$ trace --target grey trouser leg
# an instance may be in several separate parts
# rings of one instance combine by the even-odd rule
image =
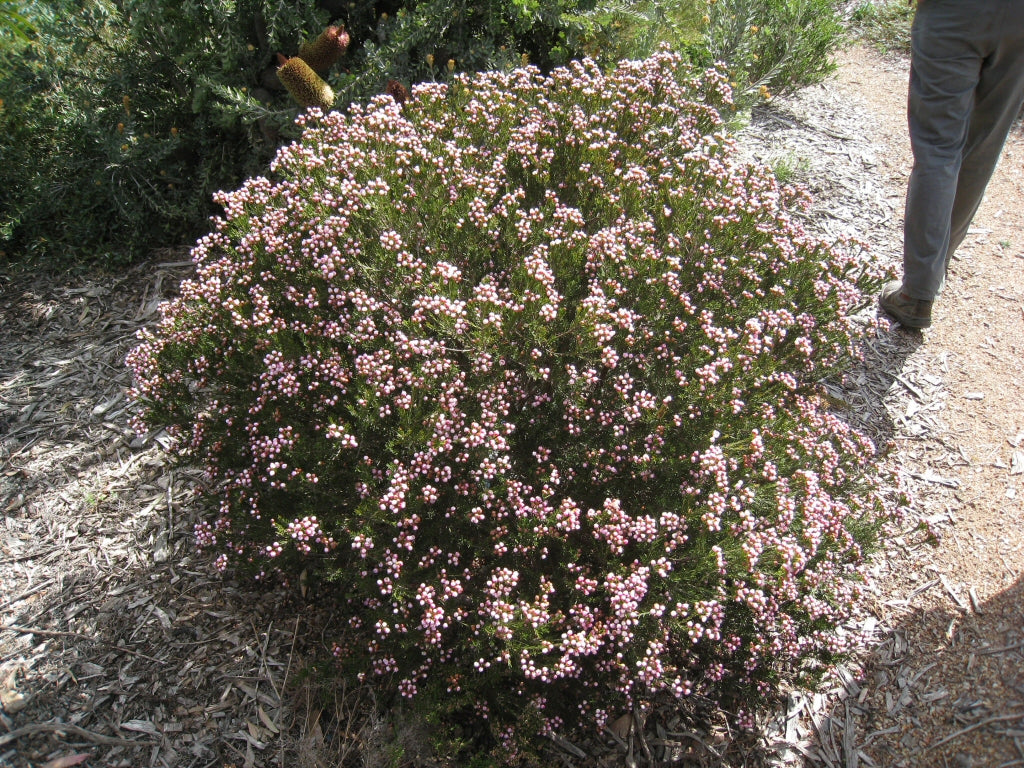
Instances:
[[[1012,124],[1024,103],[1024,0],[920,0],[912,29],[912,53],[908,105],[909,125],[914,164],[907,191],[904,238],[904,293],[915,299],[933,300],[942,286],[951,256],[963,240],[982,199]]]

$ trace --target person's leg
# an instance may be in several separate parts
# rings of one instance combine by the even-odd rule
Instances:
[[[946,269],[954,251],[962,242],[984,196],[984,192],[998,161],[1007,136],[1024,103],[1024,2],[1004,2],[1004,14],[994,18],[990,32],[995,38],[983,64],[978,86],[975,93],[975,105],[970,122],[951,217],[951,234],[945,260]]]
[[[951,236],[951,223],[964,150],[967,144],[969,123],[983,66],[984,53],[970,32],[987,2],[948,2],[925,0],[919,5],[912,29],[912,53],[908,105],[908,118],[914,163],[908,187],[905,214],[903,296],[916,301],[933,301],[942,283]]]

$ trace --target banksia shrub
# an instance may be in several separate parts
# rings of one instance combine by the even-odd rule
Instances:
[[[180,459],[205,464],[212,515],[197,526],[198,544],[218,552],[217,563],[268,575],[318,574],[347,612],[336,642],[341,669],[410,697],[489,722],[495,743],[512,750],[515,736],[599,724],[645,698],[706,696],[722,702],[755,699],[781,674],[826,663],[845,646],[840,626],[857,597],[858,568],[881,511],[871,477],[872,445],[819,403],[813,383],[855,355],[861,327],[851,316],[881,280],[852,244],[830,246],[811,237],[800,225],[801,194],[740,160],[709,101],[728,100],[728,86],[716,73],[695,74],[664,52],[606,75],[588,61],[542,76],[532,68],[416,86],[402,106],[386,95],[344,113],[306,114],[302,139],[278,153],[272,178],[255,178],[220,199],[226,213],[194,249],[197,272],[130,356],[140,431],[169,425]]]
[[[264,173],[281,142],[281,134],[298,137],[293,121],[298,108],[274,76],[273,57],[277,51],[296,52],[303,38],[317,34],[331,21],[314,0],[216,0],[186,4],[173,0],[98,0],[39,2],[18,3],[37,30],[31,39],[15,46],[0,45],[0,90],[6,105],[0,112],[0,233],[0,249],[16,259],[37,257],[60,269],[76,263],[112,268],[153,254],[154,250],[191,243],[208,229],[214,190],[235,187],[252,174]]]

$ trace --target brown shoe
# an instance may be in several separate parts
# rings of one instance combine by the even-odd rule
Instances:
[[[902,325],[909,328],[918,329],[930,327],[932,321],[931,317],[933,301],[916,299],[907,296],[903,291],[903,287],[901,281],[891,281],[884,286],[879,297],[879,305],[883,310],[894,318]]]

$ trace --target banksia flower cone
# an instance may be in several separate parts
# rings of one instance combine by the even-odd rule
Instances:
[[[335,97],[333,91],[309,65],[306,61],[298,57],[293,57],[285,62],[277,71],[279,79],[298,104],[303,107],[318,107],[326,111],[330,109],[333,104]]]
[[[350,42],[350,37],[343,27],[330,26],[326,29],[312,42],[305,42],[300,48],[298,56],[304,61],[317,73],[321,75],[326,74],[332,65],[337,62],[346,51]]]

